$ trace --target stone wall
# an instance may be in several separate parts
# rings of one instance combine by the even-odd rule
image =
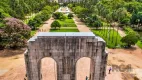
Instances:
[[[82,34],[86,34],[84,33],[77,32],[72,35],[67,35],[66,33],[62,33],[60,36],[60,33],[56,36],[57,33],[44,33],[40,34],[36,37],[31,38],[28,43],[28,48],[26,53],[25,54],[26,69],[27,69],[28,80],[41,80],[41,59],[45,57],[50,57],[54,59],[57,63],[57,80],[76,80],[76,72],[75,67],[76,63],[79,59],[83,57],[87,57],[91,58],[90,73],[91,80],[104,80],[105,76],[105,71],[106,65],[107,55],[105,51],[105,43],[101,38],[97,37],[91,33],[85,33],[90,35],[79,35]],[[53,36],[50,36],[50,34],[53,34]],[[74,35],[76,36],[73,36]]]

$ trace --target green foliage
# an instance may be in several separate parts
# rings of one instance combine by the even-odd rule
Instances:
[[[61,15],[59,19],[63,21],[67,18],[65,17],[67,16],[63,15],[62,16]]]
[[[142,41],[138,41],[137,43],[137,47],[138,45],[141,49],[142,47]]]
[[[38,13],[33,19],[29,20],[28,24],[31,28],[32,30],[36,30],[43,22],[49,19],[51,14],[54,10],[48,6],[47,6],[43,8],[43,10]],[[48,8],[50,9],[47,9]],[[52,12],[51,13],[51,11],[52,11]]]
[[[85,19],[85,21],[89,26],[93,26],[93,23],[95,23],[95,21],[99,20],[97,16],[96,15],[92,15],[88,17]]]
[[[21,19],[25,19],[25,15],[32,13],[36,13],[43,9],[43,7],[47,6],[45,5],[50,5],[54,7],[55,10],[55,8],[58,9],[53,5],[57,5],[54,3],[51,4],[48,0],[3,0],[1,1],[0,2],[0,9],[1,9],[7,14],[13,17],[15,17]],[[48,9],[50,9],[49,6]]]
[[[129,47],[131,47],[131,45],[135,45],[139,39],[139,35],[134,32],[130,32],[130,33],[126,35],[126,36],[121,39],[121,41],[127,45]]]
[[[77,7],[73,7],[72,9],[75,14],[80,14],[80,12],[81,12],[86,8],[84,8],[80,6],[75,6]]]
[[[73,14],[71,13],[70,14],[69,12],[68,17],[70,20],[73,16]]]
[[[40,16],[42,21],[45,21],[50,18],[50,14],[51,16],[50,12],[46,11],[48,10],[43,10],[42,12],[41,10],[41,15]]]
[[[126,34],[128,34],[132,32],[134,32],[134,30],[133,29],[129,27],[125,27],[124,29]]]
[[[123,25],[128,25],[130,23],[130,19],[129,18],[125,18],[123,19],[119,22]]]
[[[4,13],[6,12],[2,10],[4,9],[0,9],[0,18],[2,18],[2,19],[7,17],[11,17],[10,16],[8,13]]]
[[[102,22],[98,20],[99,21],[95,21],[92,25],[94,27],[98,28],[103,26],[103,23]]]
[[[76,25],[73,20],[74,19],[65,19],[64,21],[60,20],[57,21],[61,24],[61,27],[76,27]]]
[[[133,24],[137,24],[141,23],[142,25],[142,12],[137,12],[139,13],[133,13],[130,21],[132,25]]]
[[[31,36],[34,36],[36,32],[36,30],[32,30],[31,32]]]
[[[2,22],[0,22],[0,28],[4,28],[5,26],[6,25]]]
[[[51,24],[51,28],[52,27],[55,29],[57,29],[57,27],[60,28],[61,26],[61,25],[57,20],[55,21]]]
[[[54,12],[53,11],[53,8],[52,10],[51,6],[46,6],[42,9],[49,12],[50,13]]]
[[[73,7],[73,4],[70,3],[69,5],[68,3],[68,7],[71,8]]]
[[[124,29],[126,34],[133,33],[139,34],[138,33],[134,31],[131,27],[125,27]],[[138,47],[142,48],[142,37],[139,37],[141,35],[138,35],[139,38],[139,41],[136,43]]]
[[[59,5],[56,5],[52,6],[52,8],[55,12],[59,7]]]
[[[53,13],[53,18],[58,19],[60,19],[63,15],[63,13],[59,12],[55,12],[57,13]]]
[[[122,44],[120,40],[121,40],[121,36],[119,34],[116,30],[110,29],[111,30],[107,29],[102,30],[96,29],[98,30],[91,30],[93,31],[95,35],[102,37],[106,42],[107,47],[111,48],[115,48],[117,45],[122,45]]]
[[[132,2],[126,3],[126,5],[125,5],[127,9],[130,13],[137,12],[142,10],[142,4],[140,2],[134,1],[130,1]]]

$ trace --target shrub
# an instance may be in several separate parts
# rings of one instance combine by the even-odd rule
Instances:
[[[37,27],[39,27],[42,23],[50,18],[50,13],[48,11],[44,10],[42,10],[41,13],[40,13],[33,18],[35,19],[29,20],[28,24],[31,28],[33,30],[37,29]]]
[[[57,29],[58,26],[60,29],[61,25],[57,20],[55,21],[51,24],[51,27],[54,27],[54,29]]]
[[[126,36],[121,39],[121,42],[125,43],[128,47],[131,47],[131,45],[135,45],[139,39],[140,38],[138,34],[134,32],[130,32],[130,33],[126,35]]]

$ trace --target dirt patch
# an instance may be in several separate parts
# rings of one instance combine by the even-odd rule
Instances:
[[[116,77],[116,73],[118,75],[117,76],[121,75],[123,80],[132,80],[134,79],[130,76],[134,74],[135,74],[136,78],[138,76],[139,79],[140,77],[140,80],[142,79],[142,71],[141,73],[142,69],[142,51],[141,49],[136,47],[133,47],[129,49],[110,49],[106,50],[110,53],[108,53],[108,66],[114,65],[118,65],[118,66],[122,64],[126,66],[127,65],[131,65],[132,69],[133,70],[127,73],[127,74],[125,73],[121,74],[121,72],[117,72],[115,73],[113,72],[112,71],[113,75],[113,76],[109,75],[110,76],[108,80],[113,80],[112,77],[113,79],[114,73]],[[111,76],[112,78],[110,78]],[[108,79],[108,76],[107,77]]]
[[[0,50],[0,57],[9,57],[21,54],[23,54],[26,49],[27,48],[23,48],[19,49],[15,49],[17,50],[9,49]]]
[[[12,50],[4,49],[6,50],[1,50],[0,53],[0,80],[17,80],[14,78],[22,75],[20,74],[25,74],[23,70],[25,70],[24,55],[23,54],[26,49],[27,48],[23,48],[23,49]],[[19,80],[24,80],[22,79],[16,79]]]

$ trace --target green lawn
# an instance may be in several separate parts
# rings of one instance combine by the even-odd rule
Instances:
[[[117,47],[115,46],[120,46],[122,44],[120,40],[121,40],[121,37],[117,31],[112,29],[110,30],[106,29],[104,30],[91,30],[93,31],[95,35],[102,37],[106,42],[107,43],[107,47],[112,48]]]
[[[79,32],[78,29],[51,29],[50,32]]]
[[[68,18],[64,20],[57,20],[61,25],[61,27],[77,27],[73,20],[74,19],[68,19]]]

